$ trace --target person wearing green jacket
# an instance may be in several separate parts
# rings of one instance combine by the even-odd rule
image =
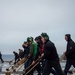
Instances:
[[[33,37],[29,37],[28,36],[27,41],[30,46],[30,56],[33,60],[34,58],[37,53],[37,42],[36,44],[33,40]]]
[[[37,44],[37,43],[33,41],[33,37],[29,37],[28,36],[27,41],[30,47],[30,52],[29,53],[30,59],[29,57],[30,64],[28,65],[31,65],[33,61],[34,59],[35,61],[35,57],[37,53],[37,47],[38,49]],[[42,75],[40,73],[40,70],[37,68],[35,69],[38,71],[38,75]],[[30,72],[31,73],[27,75],[33,75],[33,70]]]

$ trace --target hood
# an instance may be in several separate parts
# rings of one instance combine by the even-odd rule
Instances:
[[[71,35],[69,34],[64,35],[68,37],[68,41],[67,39],[68,42],[72,40],[71,37]]]

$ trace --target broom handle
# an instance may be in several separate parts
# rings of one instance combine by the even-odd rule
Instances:
[[[28,75],[39,63],[39,60],[27,73],[24,75]]]

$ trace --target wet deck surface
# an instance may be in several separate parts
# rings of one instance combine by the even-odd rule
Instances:
[[[19,74],[23,71],[18,71],[20,72],[14,73],[11,72],[11,75],[21,75]],[[0,72],[0,75],[5,75],[5,72]],[[35,71],[33,75],[37,75],[38,73]],[[74,74],[69,74],[68,72],[68,75],[75,75],[75,72],[72,73]],[[49,74],[52,75],[54,74]],[[42,75],[42,74],[41,73],[41,75]]]
[[[7,68],[12,65],[9,65],[9,64],[5,62],[6,63],[0,64],[2,67],[1,71],[3,72],[0,72],[0,75],[5,75],[6,69]],[[21,70],[20,70],[15,74],[12,72],[11,71],[11,75],[20,75],[21,71],[22,73],[23,68],[22,66]],[[62,68],[64,70],[65,63],[63,62],[61,62]],[[34,75],[37,75],[38,74],[36,70],[34,73]],[[72,73],[74,74],[67,74],[70,75],[75,75],[75,72]],[[54,74],[49,74],[52,75]],[[42,75],[42,74],[41,73],[41,75]]]

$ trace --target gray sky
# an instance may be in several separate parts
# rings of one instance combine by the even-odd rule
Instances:
[[[0,50],[2,53],[3,54],[12,54],[12,53],[14,50],[18,52],[19,47],[20,48],[22,49],[22,46],[21,46],[24,41],[25,41],[28,36],[32,36],[35,37],[39,35],[43,32],[49,33],[48,34],[49,36],[51,41],[53,41],[55,43],[58,53],[62,53],[61,54],[65,51],[66,47],[66,41],[64,40],[64,36],[66,33],[70,33],[72,37],[72,38],[75,42],[75,35],[74,31],[75,27],[75,0],[0,0]]]

